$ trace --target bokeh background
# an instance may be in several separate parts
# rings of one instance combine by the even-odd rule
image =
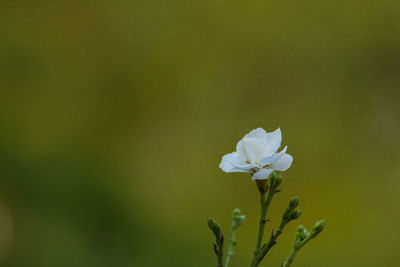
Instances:
[[[283,190],[275,199],[271,208],[267,233],[276,226],[289,198],[300,195],[303,216],[288,227],[261,266],[279,266],[289,252],[299,222],[309,228],[319,219],[324,218],[328,223],[326,230],[299,253],[294,266],[400,266],[398,243],[400,236],[400,49],[400,1],[298,1],[271,0],[253,1],[157,1],[38,1],[2,0],[0,7],[0,265],[5,267],[104,266],[216,266],[211,247],[212,236],[205,225],[209,214],[219,221],[227,234],[232,209],[239,207],[248,219],[238,234],[237,255],[232,266],[247,266],[255,243],[258,208],[258,193],[249,176],[242,174],[226,174],[217,168],[222,155],[231,152],[245,133],[257,127],[263,127],[269,131],[282,127],[283,143],[294,157],[294,164],[284,175]]]

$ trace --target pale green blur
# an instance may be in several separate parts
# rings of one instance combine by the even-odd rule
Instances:
[[[223,173],[218,167],[221,157],[235,149],[236,142],[247,132],[260,126],[270,131],[281,127],[284,144],[294,159],[292,167],[283,174],[282,192],[277,194],[271,205],[266,234],[276,227],[289,199],[298,194],[303,215],[288,226],[261,266],[280,266],[290,251],[297,225],[301,223],[309,230],[319,218],[327,221],[326,229],[300,252],[293,265],[297,267],[324,266],[400,266],[397,249],[400,232],[400,49],[400,1],[286,1],[282,0],[246,1],[119,1],[36,1],[2,0],[0,6],[0,264],[6,267],[188,266],[193,267],[216,266],[211,244],[213,237],[207,226],[207,217],[211,216],[219,222],[227,236],[233,208],[240,208],[247,220],[238,230],[233,267],[248,266],[255,243],[259,207],[257,190],[249,175]]]

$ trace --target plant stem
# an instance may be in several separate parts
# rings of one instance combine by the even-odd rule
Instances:
[[[280,223],[278,227],[275,232],[273,231],[270,237],[270,239],[259,248],[254,255],[251,263],[251,267],[255,267],[259,265],[259,264],[263,259],[271,248],[277,243],[276,241],[278,238],[282,233],[285,226],[292,220],[297,219],[299,215],[300,217],[301,211],[297,210],[293,210],[289,217],[285,216],[285,214],[291,207],[289,206],[284,214]]]
[[[230,236],[228,241],[227,256],[226,258],[224,267],[229,267],[233,257],[235,255],[234,248],[236,245],[236,234],[237,228],[243,224],[245,220],[245,216],[241,214],[239,209],[234,209],[232,213],[232,222],[230,232]]]
[[[221,237],[216,241],[217,243],[217,250],[218,254],[217,252],[218,263],[217,267],[223,267],[223,241],[224,243],[223,239],[223,235],[221,235]]]
[[[274,192],[270,189],[268,192],[266,200],[265,199],[265,192],[261,191],[260,192],[260,204],[261,208],[260,213],[260,218],[258,232],[257,236],[256,247],[252,258],[251,265],[249,266],[253,267],[258,265],[258,259],[257,255],[262,243],[265,228],[267,211],[273,196]]]
[[[282,267],[287,267],[291,265],[294,259],[301,247],[303,247],[309,240],[313,238],[313,237],[309,235],[303,240],[295,240],[295,242],[291,251],[289,255],[285,261],[282,265]]]
[[[222,267],[223,265],[223,249],[224,237],[223,237],[220,225],[212,218],[210,216],[207,221],[208,226],[210,230],[211,230],[215,237],[215,241],[213,243],[213,249],[217,257],[218,263],[217,267]]]
[[[217,267],[222,267],[223,266],[222,263],[222,258],[218,258],[218,263]]]
[[[293,247],[288,257],[282,265],[282,267],[289,267],[292,263],[298,251],[299,250],[294,247]]]
[[[272,233],[270,239],[265,244],[259,254],[257,260],[257,264],[253,266],[257,266],[265,256],[272,247],[273,246],[276,244],[276,241],[280,235],[282,233],[283,229],[287,223],[286,221],[282,220],[276,231]]]
[[[312,239],[319,235],[323,230],[324,229],[326,224],[325,220],[320,220],[314,225],[313,229],[309,232],[306,231],[302,225],[299,225],[296,231],[296,238],[294,242],[293,247],[289,255],[285,261],[282,265],[282,267],[287,267],[291,265],[296,255],[301,248],[308,242]]]
[[[236,223],[233,221],[232,220],[232,225],[230,231],[230,236],[228,242],[227,250],[227,254],[225,262],[224,267],[229,267],[233,257],[235,253],[234,250],[234,248],[236,244],[236,232],[237,228],[234,224]]]
[[[263,240],[263,235],[265,227],[266,221],[267,206],[265,204],[265,194],[264,192],[260,192],[260,218],[259,222],[258,233],[256,243],[256,249],[254,250],[258,250],[260,247]]]

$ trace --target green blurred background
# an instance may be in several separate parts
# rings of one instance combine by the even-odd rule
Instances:
[[[259,126],[271,131],[281,126],[284,143],[294,158],[293,166],[284,174],[283,190],[275,199],[271,208],[268,232],[279,223],[279,218],[290,197],[299,195],[304,215],[289,226],[261,266],[279,266],[289,252],[298,222],[309,228],[321,217],[328,221],[326,231],[302,250],[294,266],[400,266],[397,249],[400,236],[400,64],[400,1],[293,1],[277,0],[249,1],[156,1],[36,1],[2,0],[0,6],[0,265],[8,267],[101,266],[216,266],[206,219],[211,214],[228,231],[232,208],[239,207],[248,219],[238,234],[238,243],[234,266],[247,266],[255,243],[258,209],[258,195],[250,176],[243,174],[226,174],[218,169],[220,158],[235,149],[236,142],[247,132]]]

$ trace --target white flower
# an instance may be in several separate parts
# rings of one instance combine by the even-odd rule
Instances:
[[[253,180],[262,180],[267,179],[274,170],[285,171],[291,166],[293,159],[291,155],[286,154],[287,146],[285,146],[281,152],[276,152],[281,145],[281,132],[279,128],[273,132],[267,133],[263,128],[258,128],[245,135],[243,139],[238,142],[236,148],[236,152],[230,153],[223,156],[219,167],[225,172],[242,172],[251,174]]]

